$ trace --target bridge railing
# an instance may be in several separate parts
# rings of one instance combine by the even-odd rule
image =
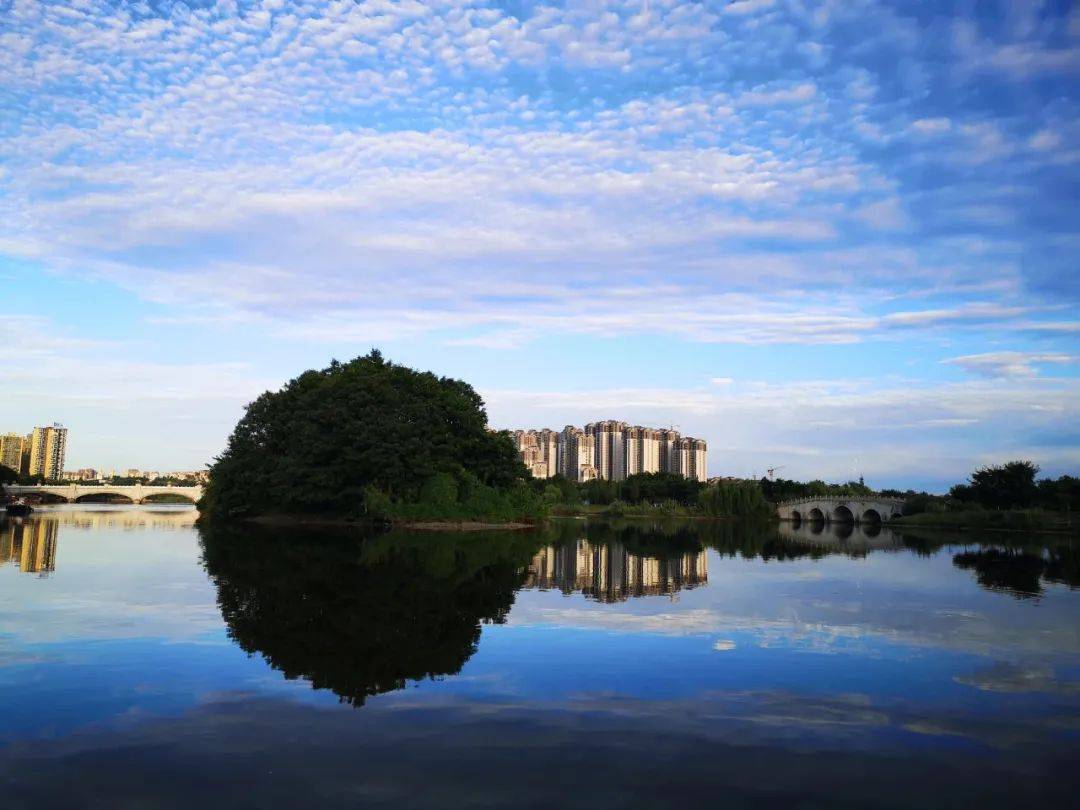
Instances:
[[[869,495],[865,496],[855,496],[827,495],[825,496],[809,496],[797,499],[784,501],[777,503],[777,507],[792,506],[810,503],[816,503],[828,501],[840,502],[849,501],[873,501],[894,504],[904,504],[905,498],[899,498]]]

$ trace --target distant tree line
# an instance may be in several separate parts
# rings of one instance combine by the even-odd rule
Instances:
[[[574,509],[583,505],[608,507],[607,512],[612,515],[643,513],[700,514],[711,516],[767,516],[773,512],[757,481],[718,481],[710,484],[676,474],[659,472],[633,474],[620,481],[596,479],[585,482],[573,482],[561,475],[545,479],[532,479],[533,488],[549,507]]]
[[[765,499],[774,504],[803,498],[814,497],[841,496],[845,497],[866,496],[874,494],[874,490],[868,486],[861,480],[839,484],[816,480],[805,482],[779,478],[774,480],[763,477],[759,483]]]
[[[882,493],[905,498],[904,514],[913,514],[979,510],[1013,510],[1040,509],[1055,512],[1072,512],[1080,509],[1080,478],[1064,474],[1056,479],[1048,478],[1037,479],[1040,467],[1028,460],[1014,460],[1001,465],[983,467],[973,472],[967,482],[954,485],[945,496],[910,490],[903,492],[891,490]]]

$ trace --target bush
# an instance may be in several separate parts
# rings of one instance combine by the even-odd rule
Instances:
[[[371,484],[364,490],[363,513],[373,519],[387,521],[416,521],[435,520],[464,521],[468,520],[529,521],[541,519],[547,515],[548,507],[543,498],[521,480],[506,488],[499,489],[485,484],[469,473],[461,473],[457,476],[441,473],[431,477],[422,487],[417,499],[396,499]]]

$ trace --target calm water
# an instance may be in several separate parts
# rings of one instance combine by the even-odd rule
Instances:
[[[665,524],[560,522],[537,534],[385,535],[365,540],[284,530],[198,533],[190,509],[61,508],[0,526],[0,803],[3,807],[380,806],[850,806],[1066,805],[1076,798],[1080,752],[1080,543],[993,545],[964,540],[853,531],[767,530],[702,523]]]

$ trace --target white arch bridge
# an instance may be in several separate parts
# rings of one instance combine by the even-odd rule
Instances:
[[[797,525],[804,522],[845,523],[883,523],[902,515],[903,499],[874,496],[856,497],[811,497],[783,502],[777,505],[777,513],[780,519],[789,521]]]
[[[195,503],[202,497],[203,489],[200,485],[176,485],[152,486],[139,484],[123,486],[100,485],[62,484],[60,485],[6,485],[3,490],[11,496],[31,498],[44,496],[70,503],[84,502],[94,496],[110,496],[124,498],[137,505],[162,496],[178,496]]]

